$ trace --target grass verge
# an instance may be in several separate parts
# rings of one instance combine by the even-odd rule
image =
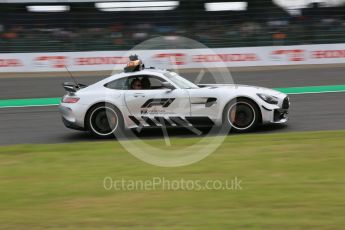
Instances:
[[[342,229],[345,224],[345,172],[344,168],[345,162],[345,131],[334,131],[330,132],[316,132],[229,136],[218,150],[207,158],[193,165],[176,168],[163,168],[152,166],[142,162],[126,152],[118,142],[99,142],[49,145],[24,145],[5,147],[0,147],[0,229],[183,229]],[[236,178],[241,181],[241,187],[236,190],[208,189],[201,190],[191,189],[165,190],[161,187],[149,190],[106,190],[103,185],[105,176],[115,180],[138,181],[148,181],[158,177],[171,182],[185,180],[198,181],[202,184],[209,180],[226,181]],[[187,146],[195,142],[194,138],[176,139],[172,140],[182,146]],[[154,145],[165,145],[163,140],[146,140]]]

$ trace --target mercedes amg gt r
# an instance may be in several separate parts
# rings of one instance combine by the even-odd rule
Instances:
[[[233,84],[229,85],[197,85],[187,80],[174,72],[149,68],[123,72],[109,77],[89,86],[73,83],[63,83],[67,93],[62,99],[59,107],[65,127],[74,129],[88,131],[99,137],[108,137],[128,129],[152,127],[213,127],[228,128],[237,132],[246,132],[252,130],[259,124],[276,123],[286,123],[290,103],[287,95],[277,91],[260,87]]]

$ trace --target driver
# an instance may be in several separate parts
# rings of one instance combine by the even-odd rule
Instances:
[[[140,80],[136,78],[137,79],[134,79],[131,83],[131,89],[137,90],[141,90],[142,88],[142,84]]]

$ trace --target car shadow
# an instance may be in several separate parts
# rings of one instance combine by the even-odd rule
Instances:
[[[277,132],[281,132],[288,128],[289,127],[285,124],[269,124],[265,125],[261,125],[257,127],[257,129],[250,133],[268,133]]]
[[[138,138],[141,139],[162,139],[165,135],[162,129],[156,128],[157,129],[150,128],[146,129],[143,129],[139,132],[135,130],[129,131],[125,135],[125,137],[116,138],[112,137],[108,138],[103,138],[95,137],[88,132],[74,132],[69,134],[64,137],[65,140],[69,142],[88,141],[109,141],[117,139],[126,140],[134,140]],[[224,135],[212,129],[208,128],[197,129],[202,132],[197,134],[189,129],[185,128],[173,128],[166,130],[169,138],[191,138],[209,136],[217,136]],[[244,134],[263,134],[280,132],[284,131],[287,127],[287,125],[281,124],[272,124],[268,125],[261,125],[254,130]],[[231,132],[227,135],[242,135],[242,133]]]

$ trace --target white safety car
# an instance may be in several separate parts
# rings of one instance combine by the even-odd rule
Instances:
[[[174,72],[169,71],[142,67],[122,72],[109,77],[89,86],[73,83],[63,83],[67,93],[62,99],[59,107],[65,126],[73,129],[89,131],[96,136],[105,137],[115,135],[128,129],[152,127],[160,128],[165,127],[212,127],[227,128],[239,132],[248,132],[260,124],[275,123],[286,123],[288,111],[290,104],[288,96],[283,93],[270,89],[259,87],[233,84],[225,85],[196,85]]]

